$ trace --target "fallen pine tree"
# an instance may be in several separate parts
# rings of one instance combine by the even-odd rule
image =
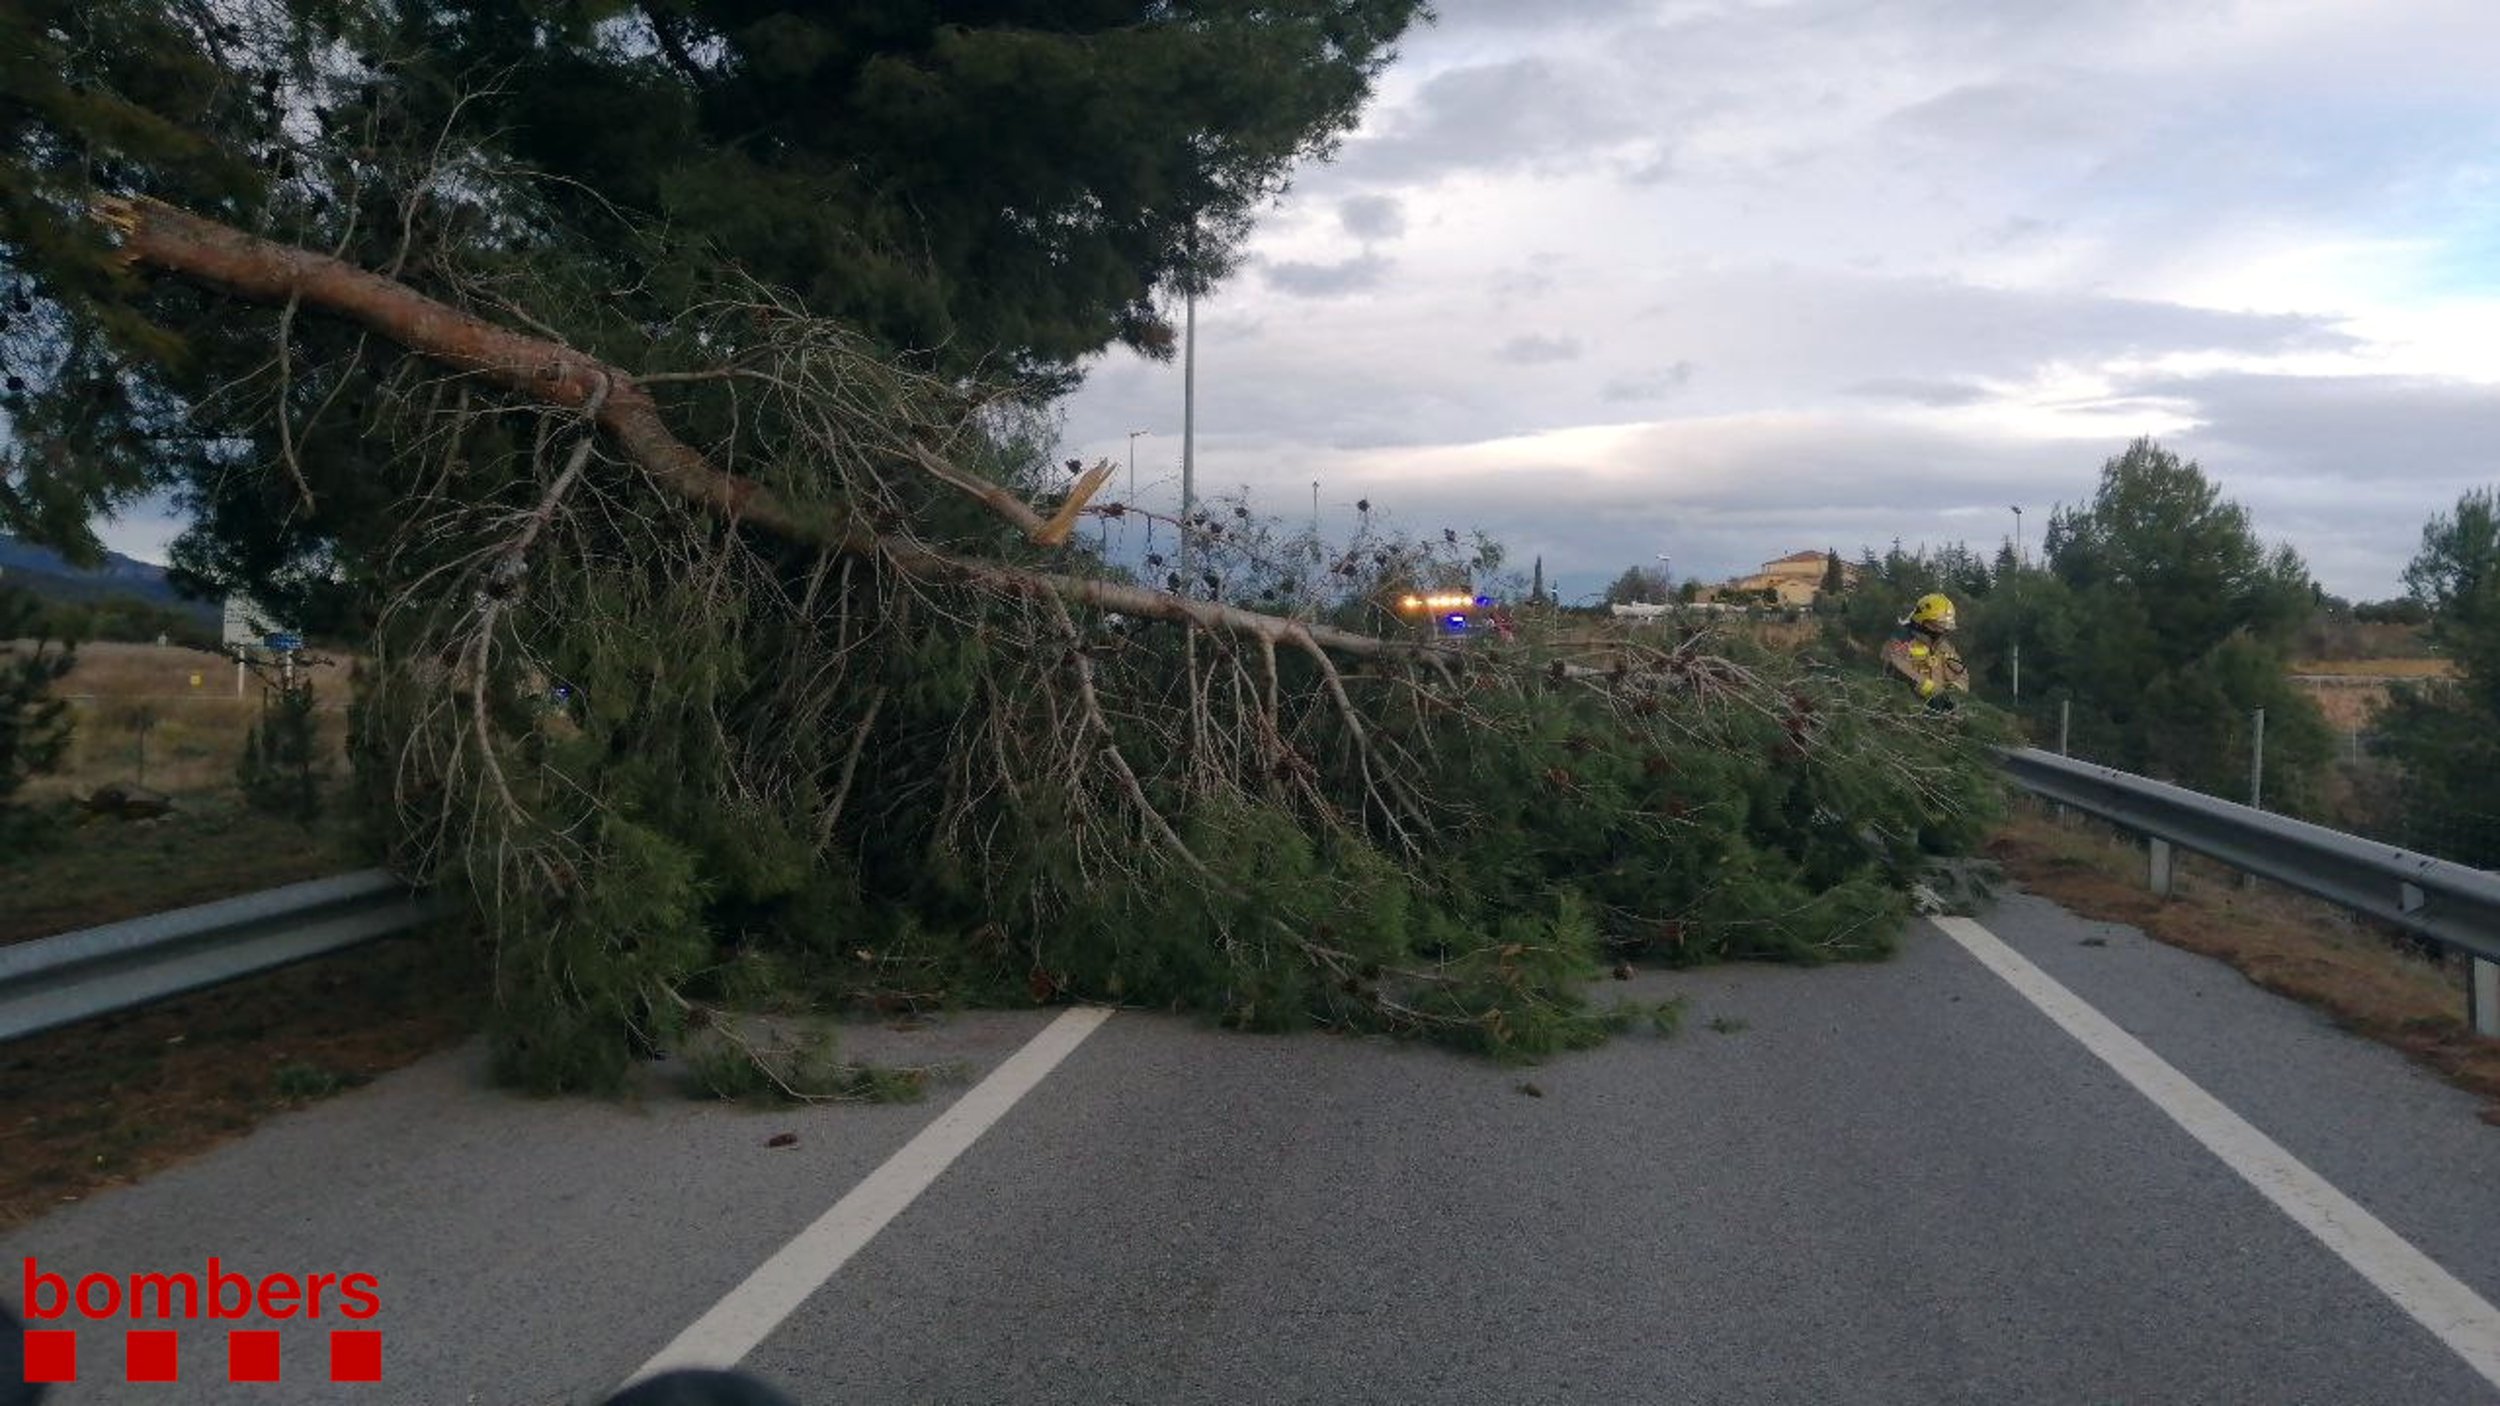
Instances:
[[[1081,998],[1203,1009],[1260,1029],[1317,1024],[1423,1035],[1528,1053],[1587,1042],[1606,1027],[1580,990],[1608,948],[1677,959],[1858,957],[1888,950],[1920,852],[1967,845],[1993,792],[1981,739],[1837,670],[1683,646],[1629,651],[1596,668],[1526,644],[1456,648],[1353,628],[1379,593],[1464,572],[1455,542],[1365,541],[1336,554],[1331,624],[1243,604],[1316,590],[1240,515],[1183,523],[1202,580],[1121,581],[1068,541],[1078,516],[1137,511],[1095,501],[1099,470],[1040,508],[966,462],[995,447],[979,392],[886,363],[843,330],[756,290],[692,311],[671,340],[711,356],[693,369],[643,375],[345,263],[141,199],[100,207],[131,266],[305,318],[340,319],[396,347],[393,442],[427,458],[371,579],[386,602],[359,689],[355,745],[361,788],[395,865],[469,893],[498,948],[496,1044],[504,1073],[536,1088],[612,1086],[632,1057],[738,1005]]]

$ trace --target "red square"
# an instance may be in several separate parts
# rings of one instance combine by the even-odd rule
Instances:
[[[276,1330],[229,1330],[227,1335],[229,1364],[228,1381],[235,1383],[273,1383],[281,1380],[281,1335]]]
[[[24,1381],[29,1384],[44,1383],[69,1384],[77,1381],[76,1352],[78,1334],[73,1330],[27,1330],[22,1333],[24,1353]]]
[[[170,1330],[131,1330],[126,1332],[126,1380],[130,1382],[175,1382],[179,1380],[177,1347],[179,1334]]]
[[[330,1380],[334,1382],[380,1382],[382,1335],[379,1330],[333,1330],[330,1334]]]

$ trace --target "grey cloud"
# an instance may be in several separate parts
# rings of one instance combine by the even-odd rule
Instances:
[[[2487,384],[2437,378],[2382,375],[2326,377],[2255,373],[2218,373],[2141,379],[2120,387],[2127,394],[2192,406],[2204,437],[2291,457],[2322,470],[2354,478],[2418,476],[2434,466],[2480,461],[2476,474],[2499,475],[2500,396]]]
[[[2124,94],[2106,94],[2060,83],[1993,81],[1963,85],[1899,110],[1879,124],[1887,137],[1920,139],[1993,148],[2014,147],[2029,149],[2106,140],[2128,111]]]
[[[1568,597],[1597,590],[1625,567],[1670,554],[1675,574],[1721,580],[1791,551],[1837,549],[1847,560],[1899,538],[1907,548],[1961,541],[1988,551],[2011,529],[2004,503],[2082,498],[2091,490],[2100,461],[2124,448],[2123,438],[2107,443],[2003,443],[1990,437],[1832,415],[1768,423],[1694,420],[1661,427],[1608,465],[1525,459],[1502,472],[1430,479],[1356,477],[1347,484],[1405,519],[1427,514],[1502,540],[1516,562],[1542,553],[1550,582],[1559,573]]]
[[[1590,149],[1636,132],[1629,115],[1601,97],[1595,74],[1572,71],[1540,56],[1450,70],[1426,80],[1410,106],[1385,115],[1382,135],[1348,143],[1337,166],[1350,178],[1393,183],[1424,181],[1458,170],[1481,171],[1585,162]]]
[[[1283,293],[1299,297],[1325,297],[1374,288],[1382,283],[1390,266],[1388,260],[1366,253],[1334,263],[1278,261],[1263,266],[1262,275],[1268,285]]]
[[[1576,338],[1538,334],[1524,334],[1505,341],[1495,354],[1502,361],[1523,365],[1550,364],[1578,360],[1582,354],[1582,346]]]
[[[1662,400],[1691,383],[1696,370],[1692,361],[1680,360],[1661,371],[1642,376],[1619,377],[1608,381],[1600,391],[1600,400],[1607,403],[1632,403]]]
[[[1847,388],[1849,394],[1865,397],[1906,401],[1933,407],[1948,407],[1972,404],[1989,398],[1991,393],[1982,387],[1958,381],[1921,379],[1908,377],[1880,377],[1861,381]]]
[[[1655,7],[1654,0],[1436,0],[1434,6],[1439,28],[1446,30],[1488,31],[1522,29],[1545,31],[1571,25],[1596,25],[1642,18]]]
[[[1402,203],[1394,197],[1375,194],[1351,196],[1340,203],[1338,213],[1341,225],[1349,233],[1364,240],[1382,240],[1399,238],[1405,232],[1406,224]]]
[[[2072,292],[1993,288],[1944,280],[1767,270],[1684,281],[1637,314],[1674,325],[1715,331],[1714,370],[1746,369],[1765,376],[1837,372],[1841,385],[1862,382],[1868,365],[1888,365],[1885,381],[1929,381],[2024,377],[2045,362],[2143,358],[2188,351],[2226,351],[2259,354],[2352,350],[2360,343],[2330,318],[2299,314],[2254,314]],[[1775,320],[1759,316],[1766,307],[1782,310]]]
[[[1595,591],[1624,566],[1670,552],[1678,573],[1722,577],[1788,551],[1835,547],[1848,557],[1898,538],[1911,547],[1961,541],[1991,551],[2009,529],[2003,504],[2022,501],[2044,522],[2054,506],[2088,499],[2102,463],[2142,430],[2114,421],[2105,435],[2054,440],[2011,438],[1983,428],[1906,423],[1846,412],[1676,417],[1592,458],[1540,443],[1523,446],[1518,461],[1489,472],[1370,472],[1339,457],[1350,449],[1484,441],[1525,427],[1486,421],[1464,383],[1370,380],[1354,374],[1343,385],[1282,387],[1262,377],[1218,384],[1215,420],[1240,432],[1201,440],[1201,474],[1212,482],[1243,481],[1284,500],[1324,477],[1331,502],[1363,494],[1407,516],[1489,531],[1519,557],[1544,553],[1548,571]],[[2143,380],[2107,402],[2113,407],[2190,407],[2201,423],[2161,442],[2192,459],[2251,512],[2260,535],[2298,548],[2326,589],[2357,599],[2389,596],[2429,514],[2449,508],[2464,489],[2500,476],[2489,446],[2500,441],[2500,398],[2472,385],[2394,377],[2343,379],[2237,375]]]
[[[2191,429],[2161,437],[2165,447],[2195,460],[2230,496],[2246,506],[2261,537],[2294,545],[2326,589],[2353,598],[2381,598],[2398,592],[2398,576],[2430,515],[2449,509],[2464,490],[2500,480],[2500,399],[2488,385],[2425,377],[2223,373],[2143,378],[2127,384],[2103,404],[2117,414],[2139,405],[2194,419]]]
[[[1531,257],[1526,266],[1498,271],[1493,276],[1489,285],[1492,295],[1499,300],[1539,296],[1552,292],[1558,285],[1554,270],[1560,262],[1558,255],[1540,254]]]
[[[1986,232],[1984,238],[1990,246],[2002,249],[2032,242],[2057,233],[2061,227],[2052,222],[2036,218],[2019,216],[2007,219]]]

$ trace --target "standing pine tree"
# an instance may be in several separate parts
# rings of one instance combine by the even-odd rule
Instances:
[[[2490,800],[2489,783],[2500,756],[2500,630],[2500,492],[2485,486],[2462,495],[2452,512],[2437,515],[2423,529],[2420,548],[2403,576],[2411,598],[2427,612],[2431,640],[2458,665],[2458,679],[2399,686],[2379,722],[2383,751],[2403,769],[2403,808],[2396,838],[2411,847],[2478,868],[2500,864],[2500,809]]]
[[[1822,594],[1828,597],[1837,597],[1845,592],[1847,583],[1845,570],[1841,558],[1835,549],[1827,549],[1824,572],[1820,588]]]
[[[315,690],[309,680],[292,680],[264,691],[262,715],[249,734],[236,773],[247,801],[254,809],[308,824],[319,815],[324,768],[320,759]]]
[[[25,781],[55,769],[61,760],[72,732],[67,701],[51,696],[52,685],[72,667],[73,649],[65,644],[56,649],[40,637],[38,604],[31,595],[14,587],[0,585],[0,854],[32,845],[51,829],[51,817],[14,800]]]

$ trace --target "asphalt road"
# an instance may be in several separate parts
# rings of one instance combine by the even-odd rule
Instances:
[[[1224,1034],[1172,1018],[1120,1012],[1091,1033],[787,1315],[762,1322],[744,1364],[813,1406],[895,1402],[2494,1402],[2500,1389],[1969,952],[1922,922],[1893,963],[1812,971],[1741,969],[1648,976],[1612,991],[1689,996],[1687,1028],[1522,1070],[1369,1040]],[[61,1212],[0,1244],[13,1274],[22,1255],[70,1273],[197,1270],[211,1254],[254,1271],[378,1275],[385,1381],[352,1389],[327,1384],[320,1334],[288,1326],[283,1383],[227,1386],[215,1333],[186,1331],[181,1386],[124,1386],[110,1334],[82,1333],[84,1380],[58,1401],[590,1403],[627,1378],[945,1114],[961,1086],[921,1106],[753,1112],[656,1099],[638,1107],[532,1103],[483,1090],[475,1051],[459,1051],[277,1123],[209,1158]],[[2018,895],[1981,917],[1986,927],[2487,1300],[2500,1300],[2500,1136],[2469,1098],[2212,963]],[[1053,1023],[1044,1012],[973,1017],[891,1042],[903,1058],[962,1058],[977,1080]]]

